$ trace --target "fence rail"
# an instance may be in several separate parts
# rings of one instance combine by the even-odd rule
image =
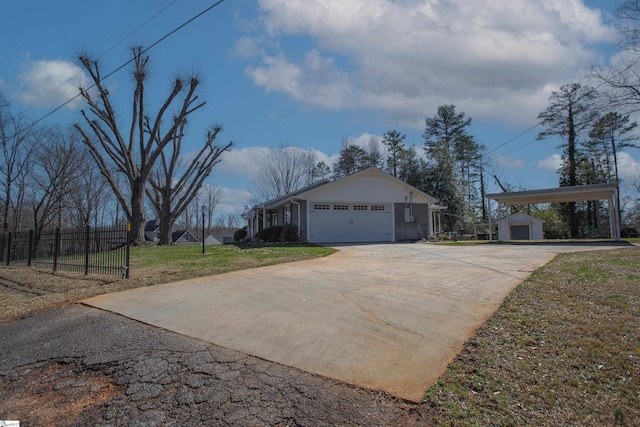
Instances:
[[[130,243],[128,226],[70,229],[64,230],[59,228],[38,232],[33,231],[12,233],[8,232],[0,234],[0,260],[8,265],[24,265],[47,269],[80,272],[86,274],[121,275],[125,278],[129,278],[130,258]]]

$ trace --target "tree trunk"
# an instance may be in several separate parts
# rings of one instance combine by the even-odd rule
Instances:
[[[159,227],[160,233],[158,245],[162,245],[173,244],[172,236],[172,232],[173,218],[169,203],[164,202],[169,198],[164,197],[161,207],[159,215]]]
[[[131,235],[131,243],[134,245],[144,244],[145,241],[144,230],[146,223],[146,214],[144,208],[144,197],[145,193],[144,189],[144,185],[142,181],[137,181],[132,184],[131,200],[132,206],[130,222],[132,234]]]
[[[576,176],[576,132],[573,119],[573,112],[571,108],[569,110],[568,120],[567,157],[568,155],[569,168],[568,172],[569,176],[569,186],[575,186],[577,181]],[[578,237],[579,231],[578,219],[575,207],[575,202],[568,202],[570,237],[574,238]]]

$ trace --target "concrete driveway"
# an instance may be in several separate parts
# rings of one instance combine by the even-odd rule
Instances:
[[[265,267],[103,295],[85,300],[85,304],[113,312],[159,327],[268,360],[367,388],[385,391],[407,400],[420,401],[426,389],[435,382],[472,334],[501,304],[510,291],[533,271],[561,252],[616,248],[611,243],[584,245],[490,245],[448,246],[418,243],[414,244],[381,244],[337,247],[340,251],[330,257]]]

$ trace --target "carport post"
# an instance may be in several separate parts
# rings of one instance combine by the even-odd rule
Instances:
[[[506,202],[504,205],[504,215],[507,220],[507,240],[511,240],[511,224],[509,221],[509,207],[508,209]]]
[[[491,199],[487,198],[488,215],[489,227],[489,241],[492,241],[492,231],[491,212]]]

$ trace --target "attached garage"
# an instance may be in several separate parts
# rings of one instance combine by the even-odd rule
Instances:
[[[354,242],[375,242],[392,241],[392,218],[390,205],[382,204],[352,204],[340,202],[331,203],[321,202],[311,202],[309,213],[309,242],[335,243]]]
[[[298,225],[300,240],[316,243],[393,242],[399,240],[416,240],[434,235],[435,214],[447,208],[437,205],[437,199],[376,168],[370,168],[335,181],[323,181],[270,201],[248,208],[243,215],[248,221],[249,236],[255,236],[259,230],[272,226],[290,224]]]

